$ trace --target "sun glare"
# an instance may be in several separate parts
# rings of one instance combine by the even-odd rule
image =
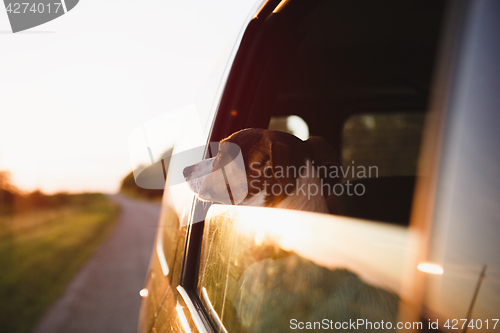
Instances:
[[[257,246],[269,243],[274,243],[284,250],[293,252],[312,261],[318,265],[332,269],[341,267],[352,270],[367,279],[371,276],[372,278],[388,281],[396,291],[400,288],[409,249],[414,241],[413,235],[405,228],[330,215],[272,208],[263,208],[239,206],[211,205],[206,220],[212,223],[227,226],[231,225],[238,234],[248,238]]]

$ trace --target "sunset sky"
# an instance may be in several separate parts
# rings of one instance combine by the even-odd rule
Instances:
[[[132,170],[129,154],[129,135],[141,124],[171,111],[190,105],[209,82],[217,82],[239,32],[250,11],[256,4],[256,0],[178,1],[81,0],[73,10],[53,21],[20,33],[12,34],[6,12],[0,9],[0,170],[10,170],[15,186],[27,192],[38,188],[50,194],[59,191],[93,191],[116,192],[123,177]],[[169,129],[165,128],[165,146],[170,144]]]

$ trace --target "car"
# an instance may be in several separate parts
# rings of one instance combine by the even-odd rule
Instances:
[[[398,330],[456,332],[498,330],[500,299],[500,58],[500,2],[492,0],[464,1],[419,1],[271,0],[263,2],[251,15],[237,43],[219,91],[213,94],[214,106],[198,109],[199,124],[185,131],[179,139],[170,158],[156,240],[142,296],[139,332],[288,332],[296,330],[350,330],[357,331]],[[358,184],[359,192],[326,193],[331,214],[262,207],[209,203],[198,200],[182,179],[183,168],[215,155],[218,142],[245,127],[285,131],[305,140],[311,136],[321,136],[338,152],[343,172],[342,184]]]

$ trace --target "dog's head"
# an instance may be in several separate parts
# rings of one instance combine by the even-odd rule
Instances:
[[[201,200],[220,202],[227,204],[234,204],[268,206],[274,206],[283,200],[295,190],[298,178],[303,177],[307,161],[316,167],[321,166],[338,165],[338,156],[332,147],[321,138],[317,137],[310,137],[307,141],[303,141],[291,134],[279,131],[259,129],[245,129],[235,133],[220,142],[218,152],[215,157],[200,162],[184,169],[184,176],[190,188]]]

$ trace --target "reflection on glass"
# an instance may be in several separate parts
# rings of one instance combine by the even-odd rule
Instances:
[[[191,329],[190,328],[187,320],[181,305],[177,302],[176,309],[178,316],[180,322],[185,332],[190,333],[191,333]]]
[[[408,239],[406,229],[395,226],[369,223],[328,215],[263,208],[213,205],[210,209],[205,224],[202,260],[198,290],[203,303],[210,313],[214,322],[222,322],[227,332],[289,332],[294,319],[298,322],[322,322],[325,318],[333,323],[359,319],[396,324],[399,304],[398,295],[403,273],[403,265]]]
[[[207,309],[217,328],[217,332],[227,333],[227,331],[221,321],[217,313],[213,307],[207,293],[206,289],[203,287],[201,290],[201,295],[205,305],[207,306]]]
[[[330,270],[294,254],[280,259],[264,259],[249,266],[244,272],[238,281],[238,294],[232,302],[242,326],[247,332],[280,331],[289,330],[291,318],[304,322],[320,322],[325,318],[334,322],[343,322],[351,320],[363,319],[372,322],[392,322],[394,327],[398,311],[398,299],[395,294],[381,288],[375,287],[363,282],[357,275],[346,269],[338,269]]]

